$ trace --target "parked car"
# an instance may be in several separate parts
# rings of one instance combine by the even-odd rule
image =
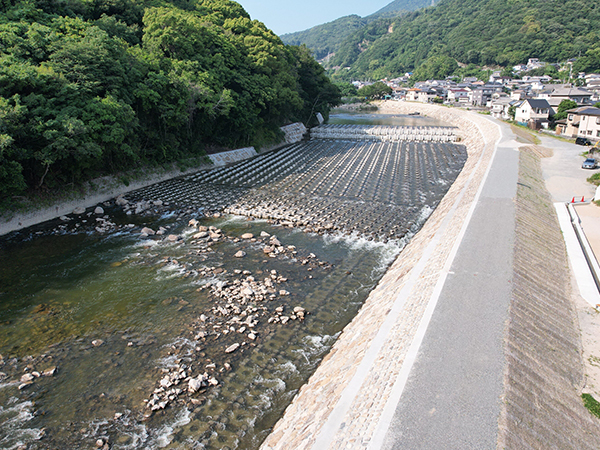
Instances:
[[[582,164],[582,168],[585,169],[595,169],[598,167],[596,159],[592,158],[587,158]]]
[[[577,137],[575,141],[576,144],[581,145],[592,145],[592,142],[587,138],[581,137]]]

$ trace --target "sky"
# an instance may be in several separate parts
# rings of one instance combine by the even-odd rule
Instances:
[[[347,15],[356,14],[362,17],[372,14],[393,1],[391,0],[304,0],[300,2],[296,0],[235,0],[240,3],[253,19],[261,21],[278,35],[307,29],[317,25],[325,23]]]

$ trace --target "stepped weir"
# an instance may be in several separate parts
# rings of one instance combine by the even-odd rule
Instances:
[[[322,125],[311,130],[310,139],[227,166],[203,171],[135,191],[128,196],[135,200],[159,200],[198,210],[208,216],[220,213],[239,215],[268,220],[290,227],[299,227],[309,232],[337,232],[360,235],[383,241],[413,235],[437,205],[460,172],[467,158],[466,147],[456,143],[455,127],[417,127],[350,125]]]

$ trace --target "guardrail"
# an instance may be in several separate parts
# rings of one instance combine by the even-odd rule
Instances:
[[[573,228],[580,244],[589,267],[596,286],[600,293],[600,267],[587,238],[584,231],[581,226],[581,222],[579,217],[572,204],[570,202],[567,207]]]

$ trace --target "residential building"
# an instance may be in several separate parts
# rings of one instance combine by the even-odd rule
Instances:
[[[450,88],[447,92],[447,98],[448,102],[460,102],[462,98],[463,100],[464,98],[463,102],[467,103],[468,100],[470,89],[460,88]]]
[[[552,99],[555,104],[557,101],[559,105],[562,100],[570,100],[574,101],[579,105],[587,105],[591,103],[592,92],[586,89],[578,87],[573,87],[570,85],[566,85],[555,89],[550,95],[550,99]]]
[[[413,89],[408,89],[406,93],[406,97],[405,97],[407,101],[418,101],[418,97],[421,90],[416,88],[411,88]]]
[[[517,89],[512,91],[510,97],[514,100],[522,100],[526,98],[526,91],[521,89]]]
[[[541,123],[547,122],[551,111],[551,107],[547,100],[543,99],[527,99],[516,105],[515,117],[515,121],[522,124],[529,124],[530,121]]]
[[[509,97],[501,97],[491,101],[490,110],[491,115],[495,118],[500,119],[506,120],[510,119],[509,110],[510,106],[517,102]]]
[[[591,139],[600,140],[600,108],[585,106],[567,111],[568,115],[567,114],[566,126],[562,129],[562,134],[572,137],[586,137]]]

